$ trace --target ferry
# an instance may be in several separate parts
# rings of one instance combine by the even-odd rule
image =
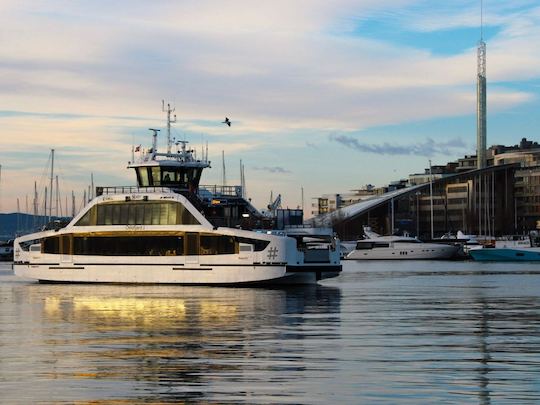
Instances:
[[[425,243],[414,237],[406,236],[382,236],[372,231],[371,228],[366,226],[364,230],[365,239],[358,240],[355,249],[350,252],[345,259],[362,260],[408,260],[431,259],[449,259],[455,256],[458,252],[459,246],[445,244],[431,243]]]
[[[302,225],[301,210],[283,210],[279,212],[280,221],[262,214],[244,197],[242,186],[199,186],[203,170],[210,167],[207,150],[199,160],[194,150],[187,148],[188,141],[170,142],[170,110],[166,121],[168,125],[167,152],[158,152],[157,138],[158,130],[153,129],[152,145],[149,149],[132,148],[132,158],[127,167],[134,170],[137,178],[137,186],[96,187],[96,196],[65,227],[34,233],[17,238],[14,243],[14,269],[16,275],[45,282],[128,283],[169,284],[255,284],[260,283],[311,284],[323,279],[337,277],[341,271],[339,242],[330,229],[307,228]],[[276,230],[278,222],[283,226]]]

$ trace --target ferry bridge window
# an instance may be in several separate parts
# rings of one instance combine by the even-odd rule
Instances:
[[[137,169],[137,176],[139,181],[139,185],[143,187],[147,187],[150,186],[148,172],[148,168],[146,167],[140,167],[138,168]]]
[[[162,185],[164,185],[164,186],[177,183],[177,172],[171,170],[167,170],[165,168],[162,172]]]
[[[128,202],[114,202],[102,204],[93,207],[77,222],[76,226],[111,225],[175,225],[179,224],[190,225],[198,225],[200,224],[194,216],[181,204],[177,202],[167,201],[132,201]]]

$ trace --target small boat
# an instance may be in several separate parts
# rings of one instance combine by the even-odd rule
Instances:
[[[518,235],[504,237],[495,241],[495,247],[489,247],[482,249],[477,249],[469,251],[469,255],[476,261],[540,261],[540,246],[533,246],[532,239],[533,234],[528,236]]]
[[[13,247],[14,243],[13,239],[8,241],[0,241],[0,260],[3,261],[9,261],[13,260]]]
[[[364,227],[364,234],[366,238],[357,241],[356,248],[346,256],[346,259],[363,260],[409,260],[432,259],[449,259],[456,255],[460,247],[446,244],[430,243],[425,243],[414,237],[406,236],[382,236],[374,232],[368,227]]]
[[[540,261],[540,247],[536,247],[534,248],[489,248],[470,250],[469,255],[476,261]]]

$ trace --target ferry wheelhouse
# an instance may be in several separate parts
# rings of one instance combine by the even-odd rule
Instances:
[[[51,282],[211,284],[270,283],[313,283],[323,279],[337,276],[341,270],[338,242],[330,230],[308,229],[299,224],[276,230],[276,218],[263,215],[244,197],[241,186],[199,186],[203,169],[211,167],[207,157],[197,158],[185,141],[176,143],[177,152],[171,152],[172,145],[169,132],[167,153],[157,153],[157,130],[153,130],[152,148],[134,153],[128,167],[136,171],[137,186],[97,187],[95,198],[63,228],[38,232],[17,238],[14,243],[14,269],[18,276]],[[282,211],[280,218],[286,217]]]

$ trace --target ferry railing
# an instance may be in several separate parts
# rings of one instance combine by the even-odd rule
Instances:
[[[96,187],[96,196],[116,194],[128,194],[149,193],[172,192],[177,192],[180,190],[168,187],[156,186],[141,187],[137,186],[110,186],[108,187]]]
[[[147,186],[143,187],[139,186],[114,186],[102,187],[100,186],[96,188],[96,196],[115,194],[125,194],[148,193],[173,192],[184,194],[185,193],[191,193],[190,189],[164,186]],[[228,197],[242,197],[242,186],[206,185],[200,185],[197,194],[201,197],[206,197],[209,193],[211,197],[227,196]]]
[[[200,191],[199,194],[203,194],[203,190],[211,194],[216,197],[223,196],[242,197],[242,186],[212,185],[200,185],[199,188]]]

